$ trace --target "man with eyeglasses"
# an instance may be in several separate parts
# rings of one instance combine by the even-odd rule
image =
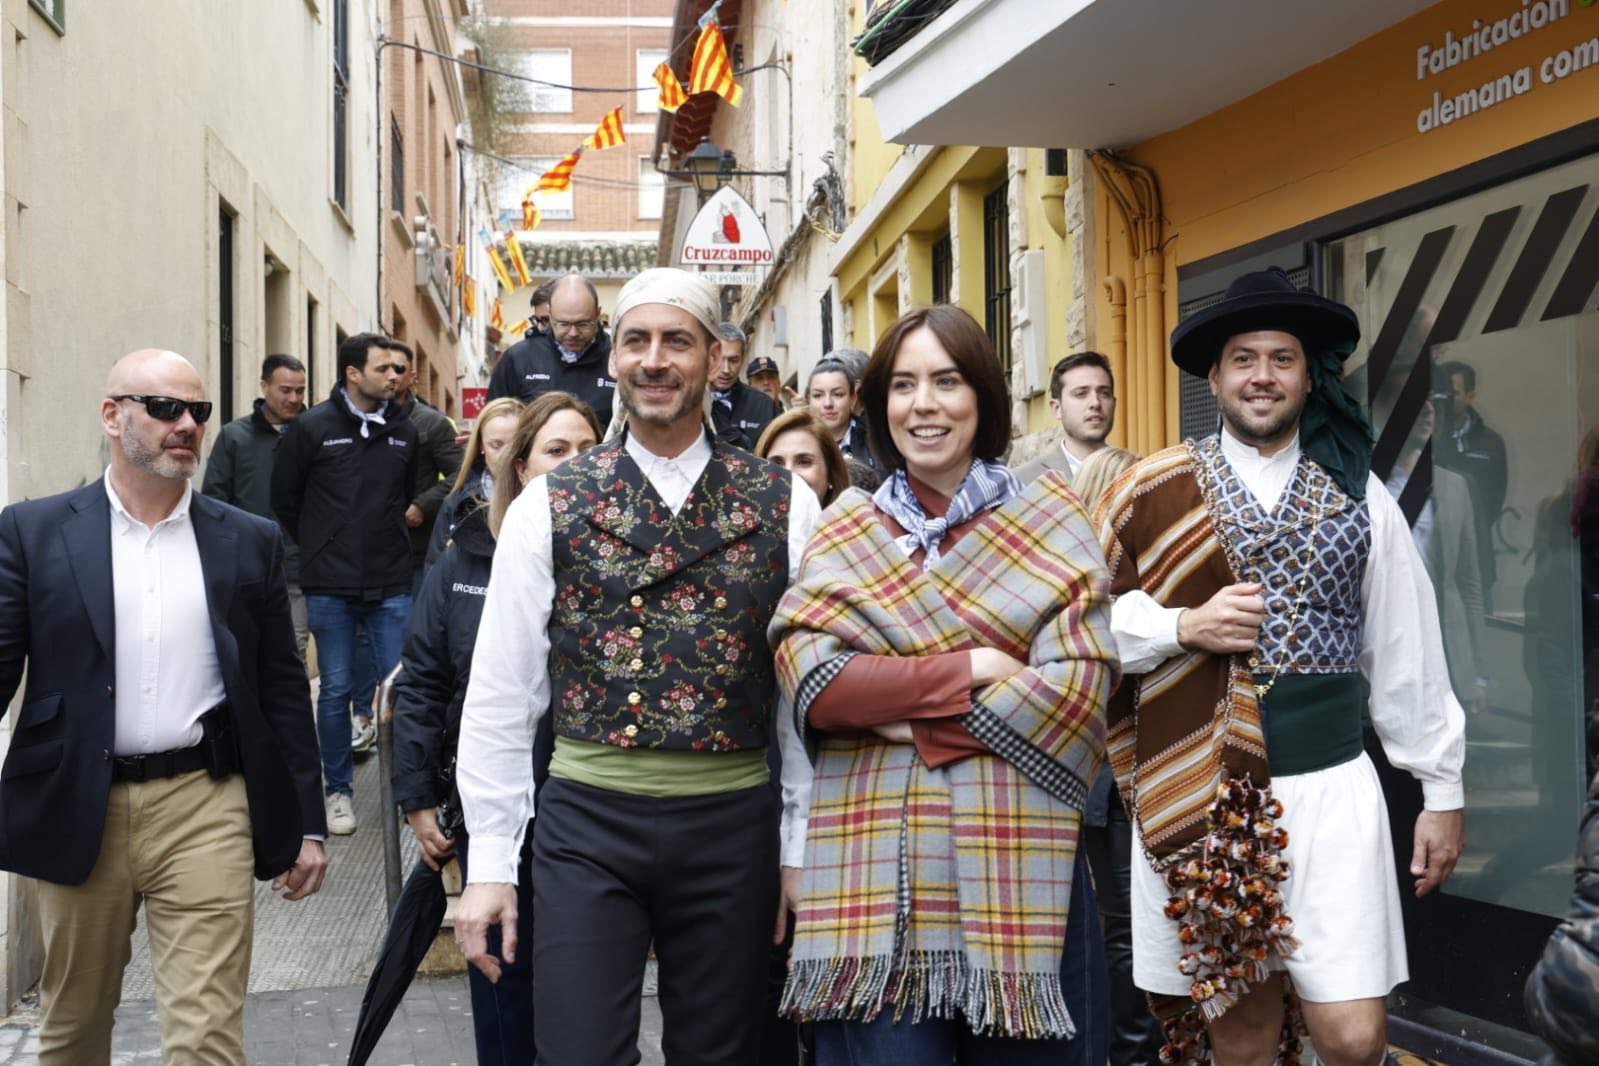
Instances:
[[[26,670],[27,678],[0,781],[0,868],[36,879],[44,956],[38,1060],[47,1066],[110,1062],[112,1025],[139,905],[143,903],[156,974],[164,1060],[243,1063],[243,1012],[251,951],[253,878],[269,879],[293,901],[317,892],[325,871],[318,763],[307,679],[296,648],[286,588],[282,539],[275,524],[193,491],[191,483],[212,408],[196,368],[175,352],[134,351],[112,366],[98,413],[111,450],[105,477],[68,492],[9,505],[0,515],[0,708],[9,705]]]
[[[301,584],[306,594],[309,626],[316,640],[320,677],[317,712],[329,833],[354,833],[352,731],[349,704],[357,672],[357,627],[365,628],[380,677],[399,659],[411,605],[411,552],[405,513],[412,500],[418,466],[418,433],[405,408],[392,400],[407,365],[399,342],[366,332],[348,338],[338,347],[338,381],[329,397],[293,421],[285,431],[276,452],[272,477],[272,506],[282,526],[301,552]]]
[[[611,338],[601,326],[598,294],[591,282],[575,273],[554,281],[549,300],[550,324],[548,333],[530,332],[501,356],[490,380],[489,401],[508,395],[526,402],[545,392],[562,391],[572,393],[595,410],[602,426],[611,421],[616,382],[610,368]]]

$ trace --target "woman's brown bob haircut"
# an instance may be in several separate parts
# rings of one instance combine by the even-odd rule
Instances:
[[[850,483],[847,466],[839,446],[814,413],[807,408],[799,407],[779,415],[763,431],[756,445],[755,454],[761,458],[768,458],[777,438],[790,431],[796,430],[807,432],[816,441],[827,475],[827,492],[820,502],[826,508]]]
[[[930,331],[950,357],[956,369],[977,394],[977,426],[973,444],[974,456],[986,460],[1002,459],[1010,443],[1010,403],[1005,375],[992,344],[982,327],[963,309],[946,303],[911,310],[894,322],[877,342],[862,378],[861,387],[870,448],[881,466],[891,471],[904,466],[904,458],[893,442],[888,424],[887,405],[895,358],[906,337],[921,328]]]

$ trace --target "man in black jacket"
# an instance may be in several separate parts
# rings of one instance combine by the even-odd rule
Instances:
[[[560,390],[572,393],[594,409],[603,427],[611,421],[616,382],[610,371],[611,339],[600,325],[600,310],[597,292],[588,280],[574,273],[555,281],[550,300],[551,325],[548,334],[532,330],[503,354],[492,374],[488,394],[489,401],[506,395],[526,402],[545,392]]]
[[[223,426],[207,461],[202,493],[275,522],[270,493],[273,454],[284,427],[303,411],[307,376],[302,362],[287,354],[273,354],[264,359],[260,384],[262,397],[255,401],[252,412]],[[299,582],[299,557],[297,548],[289,546],[284,556],[290,606],[299,654],[304,661],[308,633],[305,598]]]
[[[720,438],[752,452],[763,430],[781,411],[770,397],[739,380],[745,357],[748,339],[744,330],[735,324],[724,321],[719,328],[721,356],[713,370],[710,382],[713,422]]]
[[[271,502],[281,525],[301,550],[301,583],[307,597],[308,621],[316,640],[321,678],[317,714],[329,832],[353,834],[351,724],[348,710],[355,670],[357,626],[366,628],[381,674],[399,658],[411,602],[411,550],[404,515],[414,493],[419,453],[417,430],[391,396],[407,365],[395,355],[396,342],[375,334],[357,334],[339,345],[339,381],[329,398],[296,419],[285,430],[274,459]]]
[[[0,707],[6,707],[26,679],[0,781],[0,868],[36,879],[44,956],[39,1063],[55,1066],[110,1062],[113,1016],[141,902],[152,945],[165,1061],[243,1063],[243,1016],[251,946],[253,874],[298,900],[317,891],[326,870],[316,748],[307,680],[293,642],[278,530],[273,524],[191,491],[210,403],[195,367],[172,351],[139,351],[115,363],[98,410],[111,449],[106,476],[67,492],[8,505],[0,515]]]
[[[393,396],[395,405],[403,409],[418,434],[417,475],[414,492],[404,516],[410,539],[413,575],[412,596],[416,596],[435,519],[463,460],[464,448],[455,441],[456,429],[450,419],[415,393],[416,373],[414,355],[408,346],[396,341],[391,343],[390,354],[403,358],[406,366]]]

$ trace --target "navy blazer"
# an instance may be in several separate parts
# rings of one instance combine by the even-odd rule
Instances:
[[[0,868],[65,885],[85,882],[97,861],[105,819],[115,722],[115,615],[112,582],[110,504],[102,479],[73,491],[7,506],[0,514],[0,714],[11,703],[26,664],[27,684],[0,777]],[[306,834],[325,834],[319,757],[307,676],[297,650],[287,597],[282,541],[276,524],[195,492],[189,505],[221,673],[235,728],[252,824],[256,877],[273,878],[292,867]]]

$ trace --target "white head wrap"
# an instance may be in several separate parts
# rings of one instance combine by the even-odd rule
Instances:
[[[621,290],[612,313],[613,328],[619,329],[625,314],[635,307],[646,304],[665,304],[685,310],[703,324],[712,337],[716,337],[720,323],[719,302],[715,288],[696,273],[669,267],[658,267],[645,270],[628,281]]]

